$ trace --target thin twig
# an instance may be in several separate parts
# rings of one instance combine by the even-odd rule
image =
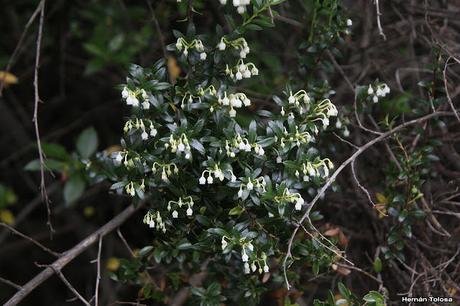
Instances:
[[[352,92],[355,92],[355,88],[354,86],[345,73],[340,65],[338,64],[333,55],[329,50],[326,50],[326,53],[336,69],[337,69],[342,76]]]
[[[119,236],[123,243],[130,253],[133,258],[135,257],[135,253],[134,252],[121,232],[120,228],[118,228],[117,231],[118,236]],[[159,287],[154,280],[150,274],[146,269],[143,273],[150,281],[156,289],[159,289]]]
[[[81,302],[87,306],[91,306],[91,305],[86,299],[82,297],[79,293],[71,284],[65,277],[61,271],[56,269],[52,267],[52,268],[56,274],[60,277],[63,282],[68,288]]]
[[[21,286],[20,286],[9,280],[4,278],[0,277],[0,282],[4,283],[19,290],[21,289]]]
[[[120,228],[118,228],[117,231],[117,233],[120,238],[125,246],[128,250],[130,252],[131,256],[135,257],[134,251],[132,249],[129,245],[127,241],[123,235],[122,234],[120,230]]]
[[[337,265],[342,267],[354,270],[359,272],[365,275],[374,280],[380,284],[382,284],[382,281],[373,275],[366,271],[358,267],[354,266],[352,266],[344,264],[338,263]]]
[[[13,226],[17,227],[20,224],[41,204],[41,195],[38,195],[28,203],[20,206],[23,207],[19,213],[15,216],[15,220]],[[61,185],[60,182],[55,182],[53,183],[47,187],[48,194],[52,194],[58,190],[60,190]],[[7,237],[9,233],[8,229],[3,230],[5,231],[0,232],[0,246],[3,242]]]
[[[456,117],[459,122],[460,122],[460,117],[454,105],[448,89],[447,78],[447,71],[448,63],[452,57],[453,56],[448,56],[450,57],[446,60],[443,71],[443,77],[444,85],[446,96],[450,106]]]
[[[11,226],[5,223],[1,222],[0,221],[0,226],[2,226],[6,228],[10,231],[19,236],[31,242],[40,248],[44,251],[56,257],[60,257],[62,254],[51,250],[32,238],[20,232]]]
[[[38,73],[40,62],[40,53],[43,30],[44,18],[45,4],[45,0],[40,1],[40,18],[38,31],[36,45],[36,51],[34,73],[34,111],[32,120],[34,124],[40,163],[40,173],[41,177],[40,190],[42,197],[46,207],[47,215],[47,224],[50,230],[51,236],[54,231],[51,221],[51,214],[50,203],[46,189],[45,182],[45,157],[42,148],[40,138],[40,134],[38,124],[38,105],[42,101],[39,96]]]
[[[297,225],[294,229],[288,242],[288,248],[286,256],[285,256],[283,265],[284,269],[284,274],[286,286],[289,291],[290,285],[287,276],[286,267],[287,261],[291,256],[292,245],[300,226],[304,221],[308,221],[311,227],[315,229],[309,216],[317,201],[323,196],[325,192],[331,185],[346,166],[355,160],[358,156],[377,143],[384,140],[393,134],[409,126],[421,123],[433,118],[441,116],[453,116],[452,112],[437,111],[421,117],[411,120],[399,125],[375,138],[362,146],[338,167],[336,171],[332,174],[310,203],[307,209]]]
[[[349,260],[342,255],[342,254],[330,247],[323,243],[323,242],[308,231],[303,224],[298,223],[298,225],[300,225],[306,234],[310,236],[313,240],[315,240],[324,247],[326,248],[335,254],[337,257],[342,259],[347,262],[351,265],[354,266],[354,263]],[[322,235],[320,236],[326,239],[325,240],[329,242],[332,246],[334,246],[329,239],[328,239]]]
[[[379,4],[379,0],[375,0],[376,11],[377,19],[377,24],[379,32],[379,35],[382,36],[383,40],[386,40],[386,35],[384,34],[380,19],[380,17],[382,14],[380,12]]]
[[[357,106],[358,92],[359,91],[355,90],[354,103],[354,112],[356,120],[360,128],[364,130],[373,134],[380,135],[382,135],[382,133],[368,128],[363,125],[359,117],[358,112]]]
[[[374,207],[376,207],[376,203],[373,201],[371,196],[369,192],[360,182],[357,177],[355,169],[355,164],[356,160],[353,160],[351,163],[351,169],[353,177],[355,181],[358,186],[366,195],[369,201],[373,206]]]
[[[24,40],[28,31],[28,30],[40,12],[41,10],[41,2],[40,2],[26,24],[17,44],[6,66],[5,71],[6,72],[10,72],[11,69],[15,59],[19,52],[22,46]],[[2,96],[5,83],[6,82],[0,81],[0,97],[3,97]]]
[[[152,17],[152,21],[154,22],[155,27],[159,40],[162,50],[163,55],[165,59],[167,58],[167,54],[166,50],[165,41],[159,23],[152,5],[151,0],[146,0],[148,6]]]
[[[333,134],[335,136],[341,141],[351,146],[356,149],[360,148],[359,147],[351,142],[343,138],[336,133],[334,131]]]
[[[101,273],[100,264],[101,259],[102,241],[102,236],[103,235],[99,236],[98,254],[97,257],[97,275],[96,279],[95,298],[95,306],[99,306],[99,285],[101,277]]]

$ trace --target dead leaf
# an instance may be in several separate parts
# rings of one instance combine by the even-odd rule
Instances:
[[[9,225],[13,225],[15,222],[15,218],[13,214],[10,210],[6,209],[2,209],[1,211],[0,209],[0,221],[5,223]]]
[[[262,278],[262,283],[265,283],[270,279],[271,273],[265,273]]]
[[[6,85],[16,84],[18,83],[18,79],[14,74],[4,71],[0,71],[0,83],[2,83],[2,82]]]
[[[177,63],[177,60],[173,57],[171,56],[167,58],[167,65],[169,77],[172,84],[175,84],[177,79],[179,76],[181,72],[181,70]]]
[[[351,270],[341,266],[338,266],[336,270],[336,272],[342,275],[346,276],[350,274],[351,272]]]
[[[339,227],[335,227],[330,229],[326,231],[325,231],[323,235],[329,237],[333,237],[339,235],[340,231],[341,232]]]
[[[388,201],[386,197],[381,193],[378,193],[377,191],[376,195],[377,201],[382,204],[388,204]]]
[[[340,294],[336,294],[334,297],[334,299],[336,303],[337,306],[348,306],[348,304],[347,300],[343,298]]]
[[[108,155],[109,154],[116,152],[122,151],[124,149],[121,146],[117,145],[111,145],[113,146],[109,146],[105,151],[106,151]]]
[[[338,243],[343,247],[346,247],[348,245],[349,241],[345,234],[340,230],[339,235]]]
[[[114,257],[110,257],[107,261],[106,266],[107,269],[112,272],[117,271],[120,265],[120,263],[119,259]]]

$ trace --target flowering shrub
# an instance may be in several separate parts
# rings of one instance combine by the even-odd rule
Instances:
[[[334,167],[332,160],[322,155],[315,145],[323,133],[338,116],[338,110],[330,99],[330,92],[312,87],[307,89],[291,84],[279,96],[273,96],[274,108],[258,107],[250,122],[241,119],[241,115],[247,116],[248,109],[254,110],[254,103],[242,87],[245,79],[258,77],[259,69],[250,60],[250,45],[239,31],[227,34],[218,31],[216,40],[206,35],[196,35],[192,26],[185,35],[175,30],[176,42],[168,46],[168,50],[175,53],[186,75],[173,80],[163,58],[149,68],[132,65],[126,83],[122,87],[121,98],[131,109],[131,114],[125,124],[121,150],[101,157],[106,176],[114,182],[112,189],[125,194],[137,201],[145,201],[147,208],[143,221],[152,230],[153,246],[146,249],[142,260],[154,259],[179,268],[199,271],[205,265],[212,279],[223,278],[228,280],[228,287],[223,289],[225,297],[238,301],[244,298],[256,303],[261,293],[260,287],[273,272],[272,281],[283,282],[281,262],[285,254],[287,240],[297,219],[301,217],[306,206],[305,191],[318,189]],[[315,275],[337,260],[337,255],[325,248],[319,239],[296,241],[293,250],[293,258],[311,266]],[[280,1],[261,1],[261,5],[255,5],[253,18],[257,20],[256,15]],[[238,10],[245,6],[241,1]],[[258,274],[267,274],[263,279]],[[313,217],[320,218],[316,212]]]

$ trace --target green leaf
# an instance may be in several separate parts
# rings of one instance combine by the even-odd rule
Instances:
[[[224,229],[218,228],[211,228],[207,230],[208,232],[212,234],[216,234],[220,236],[228,235],[227,234],[227,233]]]
[[[76,143],[76,147],[78,152],[81,156],[83,158],[88,158],[97,150],[98,144],[98,138],[96,130],[92,127],[86,129],[79,135]]]
[[[152,251],[153,247],[154,246],[147,246],[143,248],[139,251],[139,256],[142,257],[146,256],[147,255]]]
[[[192,139],[190,143],[190,146],[197,150],[199,153],[204,154],[206,153],[206,151],[204,147],[198,140],[194,139]]]
[[[375,306],[380,306],[384,304],[384,299],[382,295],[379,292],[375,291],[371,291],[363,297],[363,300],[369,303],[374,303],[377,305]]]
[[[380,258],[378,257],[377,257],[374,262],[373,264],[374,270],[375,272],[380,273],[382,270],[382,262]]]
[[[82,177],[78,176],[72,176],[67,182],[64,187],[64,199],[67,204],[70,204],[78,200],[83,193],[85,188],[85,182]]]
[[[343,297],[348,299],[350,295],[351,292],[350,291],[343,283],[339,282],[338,284],[338,288],[340,293]]]
[[[255,121],[253,120],[252,120],[249,126],[248,136],[248,140],[251,142],[254,142],[256,139],[256,130],[257,126]]]
[[[53,158],[62,160],[66,160],[70,159],[70,155],[69,154],[63,146],[58,144],[52,143],[42,143],[42,146],[43,152],[47,158]]]
[[[319,273],[319,264],[320,263],[316,262],[314,264],[313,262],[312,269],[312,270],[315,276],[317,276]]]
[[[231,215],[239,215],[245,210],[240,206],[236,206],[234,207],[230,210],[228,214]]]
[[[191,248],[194,246],[191,243],[186,240],[182,240],[178,246],[177,245],[177,249],[182,250],[186,250]]]

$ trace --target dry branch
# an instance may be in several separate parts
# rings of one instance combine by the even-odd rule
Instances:
[[[421,117],[411,120],[399,125],[375,138],[360,147],[346,160],[345,160],[329,178],[310,203],[306,211],[294,229],[288,242],[288,250],[283,263],[284,275],[287,289],[290,290],[290,285],[287,276],[287,261],[291,256],[291,251],[293,242],[297,233],[304,221],[308,221],[309,225],[314,228],[309,216],[311,211],[316,203],[331,185],[346,166],[355,161],[356,158],[372,146],[384,140],[395,133],[409,126],[421,123],[433,118],[444,116],[453,116],[453,112],[437,111]]]
[[[121,225],[135,212],[142,206],[140,205],[136,207],[131,205],[96,231],[83,240],[71,249],[64,253],[61,257],[46,268],[27,283],[12,297],[3,306],[11,306],[16,305],[26,297],[37,287],[58,271],[61,271],[63,268],[80,254],[87,249],[99,239],[99,237],[103,237]]]

